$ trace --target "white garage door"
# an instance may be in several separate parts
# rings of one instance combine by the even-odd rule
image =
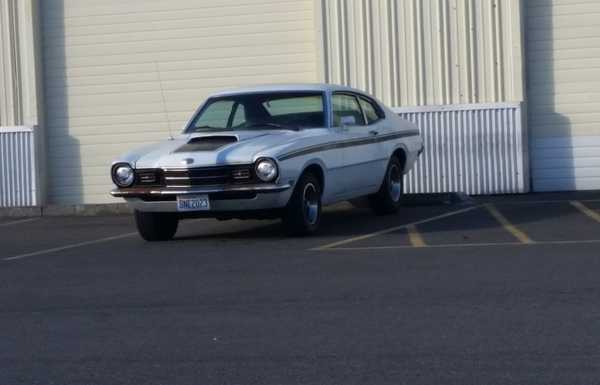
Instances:
[[[42,7],[46,124],[48,131],[48,165],[49,199],[51,203],[66,204],[115,202],[107,195],[111,184],[108,171],[111,160],[117,155],[134,147],[167,138],[169,126],[176,132],[207,93],[224,88],[253,84],[279,82],[316,82],[318,77],[313,0],[45,0],[40,2]]]
[[[539,191],[549,191],[587,189],[600,189],[600,16],[600,0],[527,0],[526,56],[527,60],[529,123],[532,163],[533,189]]]

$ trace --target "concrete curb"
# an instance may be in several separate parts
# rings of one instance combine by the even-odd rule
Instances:
[[[125,203],[117,203],[115,204],[106,204],[84,205],[52,205],[42,208],[42,216],[99,216],[122,215],[132,214],[133,210]]]
[[[41,207],[26,207],[4,208],[0,208],[0,217],[30,217],[53,216],[101,216],[128,215],[133,213],[133,210],[124,203],[117,203],[115,204],[74,205],[52,205]]]
[[[469,204],[475,202],[471,197],[464,193],[460,192],[461,193],[442,193],[420,194],[405,194],[403,198],[403,206],[420,206],[448,204]]]
[[[472,204],[476,202],[473,199],[464,193],[432,193],[430,194],[405,194],[402,198],[402,206],[428,206],[451,205],[457,205]],[[367,197],[350,200],[351,206],[358,208],[369,208],[370,206]]]
[[[42,207],[11,207],[9,208],[0,208],[0,217],[37,217],[42,216]]]

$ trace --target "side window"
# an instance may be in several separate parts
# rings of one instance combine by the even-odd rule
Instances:
[[[364,126],[365,124],[364,118],[360,107],[356,97],[348,94],[333,94],[332,100],[333,126],[341,126],[342,120],[347,121],[354,121],[353,125]]]
[[[380,113],[378,108],[370,101],[366,99],[361,97],[359,98],[361,106],[363,110],[367,120],[367,124],[372,124],[378,121],[383,118],[382,114]]]

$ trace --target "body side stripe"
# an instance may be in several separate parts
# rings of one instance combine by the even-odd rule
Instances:
[[[292,151],[281,155],[276,158],[280,161],[282,161],[316,152],[325,151],[330,150],[376,143],[412,136],[416,136],[420,134],[418,130],[407,130],[401,132],[365,138],[354,139],[332,142],[310,146],[302,149]]]

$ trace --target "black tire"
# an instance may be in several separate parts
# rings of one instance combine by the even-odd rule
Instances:
[[[384,215],[397,213],[401,205],[403,193],[403,165],[394,155],[390,160],[385,175],[384,180],[378,192],[369,196],[369,202],[372,209],[377,215]]]
[[[177,230],[179,220],[177,214],[167,213],[163,213],[143,212],[136,210],[134,215],[138,232],[143,239],[147,241],[166,241],[172,239]]]
[[[305,173],[300,177],[284,213],[283,222],[288,234],[298,236],[309,235],[316,232],[320,224],[322,205],[321,201],[322,191],[320,180],[311,173]]]

